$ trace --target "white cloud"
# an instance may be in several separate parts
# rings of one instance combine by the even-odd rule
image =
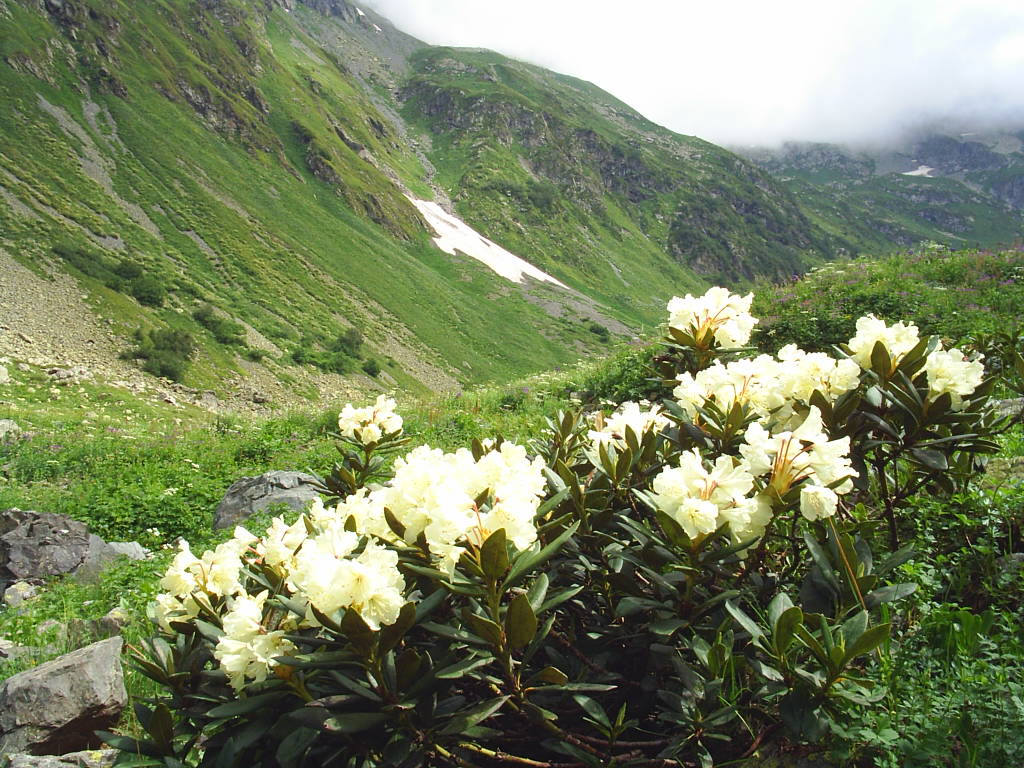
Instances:
[[[519,0],[515,3],[474,0],[372,0],[371,4],[400,28],[431,43],[488,48],[592,81],[671,129],[723,143],[762,143],[790,139],[868,141],[882,139],[923,120],[955,117],[970,125],[1024,119],[1024,3],[1019,0],[859,0],[695,1]]]

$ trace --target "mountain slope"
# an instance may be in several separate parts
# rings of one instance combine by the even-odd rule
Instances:
[[[21,263],[44,285],[77,281],[85,311],[113,334],[116,348],[137,355],[183,331],[199,345],[184,380],[193,387],[220,390],[246,379],[259,380],[277,400],[327,394],[342,387],[442,389],[549,368],[599,350],[610,336],[661,320],[668,297],[715,282],[789,276],[827,258],[930,235],[945,221],[911,227],[912,199],[897,229],[861,215],[890,192],[867,186],[839,200],[780,183],[758,165],[702,140],[667,131],[591,84],[485,51],[428,47],[368,9],[338,0],[0,0],[0,264]],[[1007,229],[998,217],[986,220],[988,198],[980,191],[960,202],[975,228]],[[505,278],[483,262],[515,255],[543,272]],[[0,354],[17,352],[18,315],[3,315]],[[76,350],[51,347],[52,362],[74,362]],[[435,202],[444,209],[429,225],[421,214]]]
[[[931,126],[886,146],[857,149],[834,144],[812,143],[788,143],[777,149],[752,148],[739,150],[784,182],[808,216],[826,229],[850,231],[865,244],[874,236],[884,242],[907,245],[927,239],[953,245],[993,245],[1010,242],[1024,235],[1024,134],[1020,132],[961,132]]]
[[[135,327],[178,327],[192,332],[204,345],[189,377],[194,385],[216,387],[222,377],[250,366],[236,348],[218,344],[190,316],[204,302],[253,327],[270,353],[264,360],[287,384],[295,355],[329,357],[334,339],[354,324],[365,334],[367,353],[396,363],[383,369],[398,384],[450,387],[460,380],[480,380],[568,361],[599,341],[578,315],[559,321],[519,290],[472,261],[452,259],[432,246],[427,228],[394,179],[425,177],[415,153],[381,129],[388,123],[336,60],[316,48],[285,11],[241,3],[6,3],[1,64],[0,96],[7,107],[0,118],[4,143],[0,167],[2,250],[42,274],[54,269],[73,273],[126,340]],[[117,288],[116,272],[140,268],[168,293],[162,307],[144,306]],[[540,285],[532,292],[543,297],[552,291]]]

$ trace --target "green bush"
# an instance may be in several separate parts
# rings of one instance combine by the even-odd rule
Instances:
[[[363,333],[358,329],[353,327],[347,329],[333,340],[329,347],[330,352],[340,352],[354,358],[358,356],[364,341]]]
[[[375,378],[381,373],[381,367],[378,361],[373,358],[369,358],[362,363],[362,370],[368,375]]]
[[[193,337],[186,331],[173,328],[163,328],[150,331],[137,330],[134,336],[135,347],[122,355],[128,359],[138,359],[143,361],[143,370],[154,375],[181,382],[195,348]]]
[[[610,414],[559,413],[532,443],[538,459],[499,438],[445,456],[424,446],[395,461],[409,443],[387,397],[362,410],[346,406],[338,420],[340,460],[324,481],[330,500],[291,525],[279,520],[256,542],[243,532],[199,559],[182,548],[163,581],[168,590],[154,611],[163,633],[137,658],[142,672],[161,687],[161,699],[138,710],[144,741],[108,735],[109,743],[167,766],[192,762],[284,767],[336,762],[355,767],[437,766],[734,764],[770,751],[849,751],[851,737],[865,750],[893,743],[893,729],[883,725],[883,664],[896,614],[892,604],[915,593],[901,571],[914,554],[895,540],[907,534],[895,516],[922,489],[933,495],[956,493],[991,444],[993,422],[976,363],[947,357],[936,338],[914,344],[884,328],[852,341],[846,352],[858,362],[805,357],[741,362],[723,374],[746,377],[743,387],[720,387],[710,365],[740,353],[721,346],[715,328],[729,319],[720,310],[700,325],[672,327],[657,363],[666,381],[693,385],[661,407],[628,402]],[[466,435],[478,425],[465,412],[451,428]],[[515,409],[527,404],[524,388],[505,391]],[[931,370],[960,371],[937,385]]]
[[[144,275],[135,279],[128,281],[127,286],[129,293],[140,303],[147,306],[156,307],[163,306],[167,293],[166,289],[160,279],[153,275]]]
[[[225,345],[244,346],[245,329],[242,325],[222,316],[216,314],[214,307],[207,303],[202,305],[193,311],[193,318],[201,325],[210,331],[218,343]]]

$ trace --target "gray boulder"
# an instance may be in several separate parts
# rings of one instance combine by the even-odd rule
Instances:
[[[151,556],[151,551],[135,541],[125,542],[115,542],[107,542],[107,546],[117,555],[123,556],[133,560],[144,560]]]
[[[3,602],[12,608],[16,608],[24,602],[36,596],[39,591],[36,586],[23,581],[19,581],[6,588],[3,594]]]
[[[61,515],[11,509],[0,513],[0,581],[38,580],[48,576],[73,573],[84,561],[92,543],[86,525]]]
[[[0,768],[109,768],[113,766],[118,754],[117,750],[105,749],[96,749],[76,752],[59,756],[40,756],[21,754],[12,754],[0,757]]]
[[[0,442],[10,437],[15,438],[22,431],[20,426],[13,419],[0,419]]]
[[[315,486],[316,478],[309,474],[293,471],[271,471],[256,477],[243,478],[232,484],[215,511],[213,523],[215,528],[228,528],[238,523],[251,515],[274,505],[282,504],[296,510],[304,510],[311,501],[320,495]]]
[[[77,580],[89,583],[97,583],[103,570],[112,562],[119,557],[118,552],[102,539],[94,534],[89,534],[88,544],[81,563],[78,567],[74,569],[73,574]]]
[[[99,742],[94,732],[98,729],[109,729],[116,724],[127,702],[120,657],[122,638],[114,637],[75,651],[8,678],[0,687],[0,754],[24,753],[39,755],[59,755],[98,746]]]
[[[86,525],[63,515],[11,509],[0,512],[0,584],[22,580],[37,581],[56,575],[71,574],[81,581],[96,581],[105,567],[121,555],[137,560],[148,556],[149,552],[136,542],[123,542],[107,543],[97,536],[88,532]]]

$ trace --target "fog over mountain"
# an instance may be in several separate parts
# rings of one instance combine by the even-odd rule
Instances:
[[[863,144],[887,142],[924,123],[952,121],[965,131],[1024,124],[1024,4],[1016,0],[869,0],[827,4],[811,0],[770,3],[728,0],[719,3],[588,0],[481,2],[470,0],[367,0],[402,29],[431,43],[488,48],[592,81],[673,130],[729,145],[770,144],[788,140],[830,141]]]

